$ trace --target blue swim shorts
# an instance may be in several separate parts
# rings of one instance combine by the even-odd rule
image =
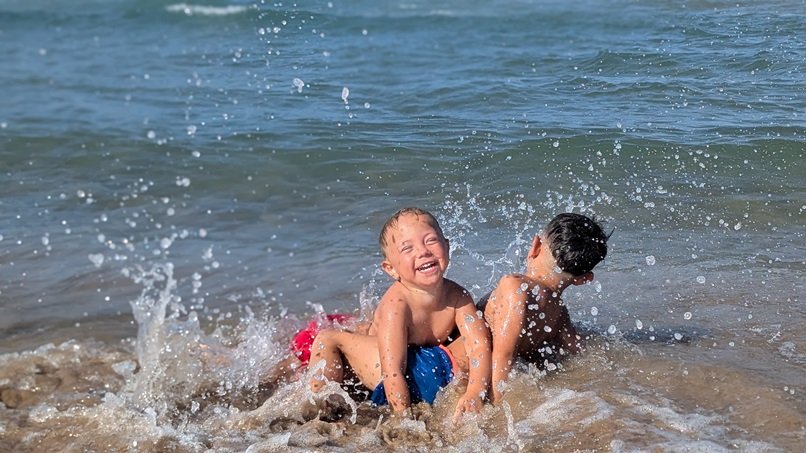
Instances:
[[[443,346],[415,346],[409,345],[407,353],[406,381],[409,389],[411,402],[413,404],[424,401],[432,405],[439,390],[448,385],[453,377],[453,358],[447,348]],[[373,391],[370,400],[377,405],[384,405],[388,404],[382,381]]]

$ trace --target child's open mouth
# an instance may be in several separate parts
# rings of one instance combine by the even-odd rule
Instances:
[[[432,269],[437,267],[437,262],[430,262],[425,264],[424,264],[417,268],[419,272],[427,272],[431,270]]]

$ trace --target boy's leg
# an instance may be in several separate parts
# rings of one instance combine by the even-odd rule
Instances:
[[[311,367],[318,367],[321,362],[325,363],[322,374],[325,379],[333,381],[342,382],[344,375],[344,366],[348,364],[356,375],[367,388],[373,389],[381,382],[381,375],[379,354],[376,337],[335,330],[325,330],[318,334],[311,348]],[[314,378],[311,383],[312,390],[318,392],[326,381]],[[347,364],[342,363],[342,356],[346,359]]]
[[[466,340],[464,336],[461,336],[447,346],[456,363],[457,368],[463,373],[469,373],[469,361],[466,350],[465,345],[465,340]]]

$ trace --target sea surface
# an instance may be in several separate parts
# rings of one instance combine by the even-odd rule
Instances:
[[[517,0],[293,1],[1,0],[0,13],[0,451],[431,451],[801,451],[806,442],[806,162],[806,1]],[[432,407],[415,407],[416,420],[400,421],[331,385],[329,409],[307,391],[304,376],[287,384],[267,385],[264,376],[286,356],[291,334],[324,311],[369,314],[390,281],[380,270],[377,233],[393,211],[413,204],[434,212],[451,242],[450,276],[479,298],[505,273],[521,270],[529,241],[556,213],[572,211],[598,217],[611,235],[608,258],[595,269],[595,281],[564,293],[572,318],[587,337],[587,351],[563,362],[518,366],[503,403],[452,425],[450,418],[461,387],[450,386]]]

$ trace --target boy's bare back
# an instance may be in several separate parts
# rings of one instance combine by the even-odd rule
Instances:
[[[541,360],[546,347],[561,348],[560,353],[576,353],[579,349],[576,332],[566,307],[558,295],[542,290],[536,282],[521,274],[511,274],[501,278],[496,288],[487,298],[479,302],[491,330],[503,336],[517,335],[520,339],[517,343],[514,355],[527,361],[534,362]],[[523,324],[510,322],[509,311],[514,309],[525,313]]]

